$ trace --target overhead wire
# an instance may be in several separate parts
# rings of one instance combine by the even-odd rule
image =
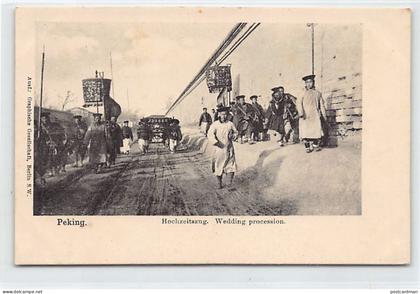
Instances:
[[[199,86],[206,78],[204,74],[207,69],[211,66],[213,62],[220,64],[230,56],[236,49],[261,23],[253,23],[235,42],[225,53],[217,62],[217,57],[215,53],[209,60],[212,60],[211,63],[207,62],[206,64],[199,73],[181,94],[175,102],[171,106],[167,111],[165,115],[169,114],[174,108],[176,106],[187,96]],[[224,47],[224,51],[230,44],[232,40]],[[233,31],[239,27],[235,25],[235,28],[231,31]],[[241,31],[246,24],[241,27],[240,31]],[[216,49],[216,53],[221,51]],[[229,33],[228,37],[232,35]],[[222,45],[226,45],[223,42]],[[219,46],[220,49],[223,46]],[[238,35],[236,33],[235,37]],[[224,39],[227,40],[228,38]]]
[[[189,90],[200,77],[205,73],[209,66],[213,64],[218,57],[230,44],[242,30],[246,25],[246,23],[237,23],[233,28],[212,55],[203,66],[193,79],[181,93],[175,101],[167,111],[166,114],[168,114],[182,99]]]

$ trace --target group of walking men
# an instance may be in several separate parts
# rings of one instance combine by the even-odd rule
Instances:
[[[236,170],[236,161],[233,142],[238,139],[242,141],[242,137],[246,136],[250,143],[263,139],[259,134],[263,134],[269,129],[279,134],[278,143],[282,146],[287,143],[293,134],[292,140],[296,143],[301,139],[304,144],[307,153],[321,150],[321,138],[325,135],[326,111],[321,93],[315,89],[315,75],[309,75],[302,78],[305,83],[304,94],[297,98],[285,92],[283,87],[277,87],[273,88],[272,98],[266,112],[257,101],[257,96],[251,96],[251,104],[245,102],[245,96],[241,95],[236,97],[237,102],[231,107],[219,106],[212,124],[205,110],[200,119],[200,126],[203,125],[203,114],[208,125],[202,129],[208,138],[209,142],[214,148],[212,160],[212,170],[218,181],[219,188],[223,188],[222,179],[223,175],[227,175],[227,186],[231,186]]]
[[[60,123],[51,121],[49,112],[42,112],[40,124],[35,124],[36,132],[35,151],[36,171],[41,177],[41,181],[45,182],[44,175],[54,176],[62,172],[66,172],[65,167],[68,162],[68,158],[70,154],[74,154],[74,167],[82,167],[87,152],[88,154],[90,163],[97,173],[101,171],[103,167],[109,167],[116,163],[117,154],[124,153],[129,153],[131,143],[133,139],[132,129],[128,126],[128,121],[124,121],[124,125],[121,129],[114,116],[108,121],[103,122],[101,119],[102,114],[98,113],[93,114],[94,121],[89,127],[82,119],[81,115],[74,115],[74,122],[71,127],[66,130]]]
[[[87,130],[83,139],[83,146],[89,146],[89,164],[95,169],[97,173],[101,172],[103,167],[110,167],[115,164],[117,155],[122,153],[127,154],[130,152],[130,146],[133,139],[132,129],[128,125],[130,121],[125,121],[122,129],[117,122],[115,117],[113,117],[108,121],[103,122],[101,119],[102,115],[101,113],[93,113],[94,120]]]
[[[276,87],[272,89],[272,98],[266,111],[258,101],[258,95],[253,95],[250,97],[251,103],[246,103],[244,94],[236,97],[236,102],[233,102],[228,112],[227,117],[234,125],[238,132],[238,136],[237,140],[241,143],[246,143],[253,144],[259,141],[265,141],[269,130],[275,131],[275,135],[279,135],[278,143],[282,146],[291,139],[295,143],[299,143],[298,126],[299,119],[297,113],[296,98],[290,94],[284,92],[284,87]],[[199,122],[200,129],[206,136],[212,122],[218,120],[218,111],[213,110],[213,119],[205,107],[202,112]],[[221,105],[216,108],[219,109]]]

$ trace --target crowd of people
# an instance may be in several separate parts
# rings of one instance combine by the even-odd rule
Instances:
[[[128,141],[133,139],[131,128],[128,127],[128,121],[124,122],[124,127],[120,128],[114,116],[109,121],[101,122],[102,113],[93,113],[94,121],[89,127],[82,119],[82,115],[75,115],[71,128],[66,130],[60,123],[52,121],[49,112],[42,112],[40,124],[35,124],[36,135],[35,146],[36,171],[44,181],[44,175],[54,176],[66,171],[66,166],[70,155],[74,154],[74,167],[82,167],[86,154],[89,156],[89,161],[94,167],[96,172],[100,172],[103,167],[109,167],[115,164],[117,154],[123,152],[128,153]]]
[[[251,103],[246,103],[244,94],[236,97],[236,102],[228,108],[222,105],[218,106],[217,110],[213,110],[213,119],[207,112],[207,108],[203,109],[199,122],[200,129],[208,138],[209,142],[214,148],[212,160],[212,170],[218,181],[219,188],[223,187],[222,178],[225,173],[227,177],[227,186],[231,186],[236,169],[236,162],[233,141],[252,144],[258,141],[266,140],[268,130],[274,131],[277,136],[279,145],[284,146],[289,140],[293,143],[303,142],[307,153],[321,150],[321,139],[327,135],[326,110],[321,93],[315,89],[315,75],[309,75],[302,78],[305,83],[305,92],[298,98],[284,91],[284,87],[280,86],[272,88],[272,98],[266,110],[258,103],[258,95],[250,96]]]
[[[308,154],[314,150],[319,151],[321,144],[320,138],[327,134],[325,133],[326,116],[324,102],[319,91],[315,90],[315,75],[310,75],[303,78],[305,82],[305,95],[310,97],[299,99],[289,93],[286,93],[284,87],[280,86],[272,88],[272,98],[268,105],[265,109],[259,104],[257,95],[249,96],[250,102],[247,102],[245,95],[238,95],[228,108],[227,119],[232,122],[238,132],[238,136],[235,140],[242,144],[245,143],[253,144],[259,141],[264,141],[269,139],[268,132],[272,131],[273,135],[277,136],[279,145],[283,146],[288,143],[299,143],[301,140],[308,143],[307,148]],[[199,126],[202,132],[206,137],[212,123],[218,120],[219,109],[224,106],[220,104],[214,109],[212,109],[212,114],[208,113],[207,108],[203,108],[203,112],[199,119]],[[305,135],[306,132],[310,131],[313,125],[315,134],[309,134]],[[303,129],[304,135],[303,138],[299,133]],[[309,104],[314,102],[314,106]],[[318,134],[318,129],[322,132]],[[304,125],[299,126],[300,123]]]
[[[110,120],[102,121],[102,113],[93,113],[93,123],[89,126],[84,122],[81,115],[73,115],[74,121],[70,128],[64,128],[59,122],[50,120],[50,112],[42,111],[40,123],[35,122],[35,166],[37,175],[41,177],[41,182],[45,184],[45,176],[55,176],[66,171],[66,166],[69,162],[69,156],[73,156],[74,167],[83,167],[85,159],[87,157],[89,167],[93,168],[96,173],[100,173],[104,168],[108,168],[116,163],[117,154],[129,154],[134,141],[133,130],[129,125],[129,120],[124,121],[122,128],[117,122],[116,117],[111,117]],[[182,138],[182,132],[177,119],[170,119],[169,125],[163,129],[162,138],[162,143],[167,146],[171,153],[175,153]],[[143,155],[147,153],[154,135],[153,128],[145,119],[141,119],[136,130],[138,146],[140,151],[139,155]]]

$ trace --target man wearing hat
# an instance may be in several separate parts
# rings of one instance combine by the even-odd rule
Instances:
[[[109,149],[108,151],[109,155],[109,163],[108,161],[109,166],[115,163],[117,156],[120,152],[120,149],[123,145],[123,141],[122,132],[121,128],[116,121],[116,117],[114,116],[113,115],[107,125],[110,136]]]
[[[300,136],[303,140],[307,153],[312,152],[315,148],[316,152],[320,150],[320,140],[323,135],[321,120],[322,116],[326,117],[326,111],[323,98],[320,92],[315,89],[315,75],[309,75],[302,78],[305,82],[305,88],[303,96],[298,100],[297,105],[300,120],[299,125]]]
[[[280,87],[276,87],[272,88],[272,99],[269,104],[268,108],[266,112],[266,118],[268,122],[268,129],[276,132],[275,135],[279,135],[278,143],[282,146],[284,145],[283,138],[285,134],[284,125],[284,121],[283,117],[284,113],[284,89],[281,85]]]
[[[139,123],[139,125],[137,129],[138,145],[140,150],[140,152],[142,155],[147,153],[148,151],[149,145],[150,139],[151,141],[153,135],[152,130],[148,123],[143,119],[141,119]]]
[[[102,113],[93,113],[94,121],[87,131],[84,138],[84,143],[87,147],[89,144],[89,162],[92,167],[96,170],[96,173],[100,173],[103,167],[107,162],[107,146],[106,131],[105,126],[101,120]]]
[[[171,153],[175,153],[178,145],[182,138],[182,133],[179,125],[179,121],[178,119],[174,119],[170,124],[168,134],[169,144],[169,148]]]
[[[36,119],[34,122],[34,135],[35,133],[34,142],[34,165],[35,177],[40,179],[40,182],[43,186],[46,182],[44,177],[46,172],[48,171],[49,147],[47,143],[48,139],[48,135],[45,129],[41,127],[39,122]],[[39,131],[39,136],[37,135]]]
[[[65,165],[67,162],[66,146],[67,142],[67,136],[65,130],[59,123],[51,121],[49,112],[42,112],[41,117],[41,132],[47,136],[46,141],[48,148],[48,157],[45,163],[50,176],[53,176],[57,174],[61,171],[65,171]]]
[[[242,143],[244,142],[243,138],[245,135],[245,141],[249,140],[249,144],[253,144],[254,141],[252,137],[253,127],[254,108],[250,104],[245,102],[245,95],[240,95],[236,97],[237,103],[232,107],[233,113],[233,122],[239,134],[240,142]]]
[[[130,121],[126,120],[122,123],[124,124],[122,128],[123,145],[120,150],[121,150],[121,153],[128,154],[129,154],[130,150],[130,146],[132,141],[133,141],[133,135],[132,130],[129,126],[129,122]]]
[[[73,136],[73,140],[72,149],[74,153],[75,157],[75,162],[74,166],[79,167],[83,166],[83,163],[84,157],[86,153],[86,147],[83,143],[84,137],[87,130],[87,126],[85,122],[82,121],[82,116],[80,115],[74,115]],[[79,162],[80,160],[80,164],[79,166]]]
[[[253,108],[254,115],[253,120],[253,129],[252,136],[254,140],[263,140],[262,136],[263,134],[263,122],[264,124],[265,115],[263,107],[257,102],[258,97],[257,95],[253,95],[249,98],[251,99],[251,105]]]
[[[238,137],[238,132],[235,126],[231,121],[227,120],[229,109],[228,107],[220,107],[217,109],[218,113],[218,120],[213,123],[209,129],[208,136],[209,143],[214,148],[212,156],[212,170],[217,179],[219,188],[223,188],[222,181],[223,174],[226,174],[228,179],[228,186],[232,185],[234,174],[236,171],[236,162],[233,141]]]
[[[199,127],[201,128],[201,132],[205,134],[205,136],[207,136],[208,128],[209,130],[211,123],[212,125],[212,120],[211,115],[207,112],[207,108],[203,107],[203,112],[200,117],[199,122]]]

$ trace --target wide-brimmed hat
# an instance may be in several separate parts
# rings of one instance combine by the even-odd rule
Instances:
[[[306,81],[307,80],[314,80],[315,79],[315,75],[309,75],[302,77],[302,80]]]
[[[278,86],[273,88],[272,87],[271,91],[276,92],[280,89],[283,89],[284,91],[284,87],[282,86]]]
[[[256,95],[252,95],[251,97],[250,95],[250,100],[254,99],[258,99],[258,96]]]

